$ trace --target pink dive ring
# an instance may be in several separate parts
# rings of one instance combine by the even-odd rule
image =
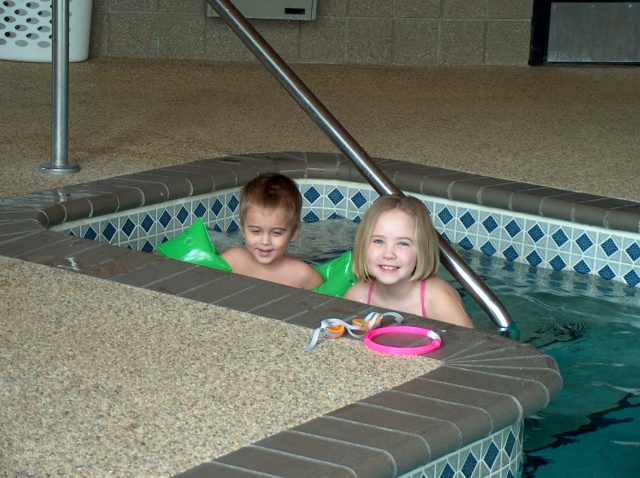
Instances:
[[[374,329],[370,331],[365,335],[363,340],[365,345],[375,351],[387,354],[402,355],[413,355],[429,353],[437,349],[441,346],[441,337],[432,329],[414,326],[389,326]],[[384,345],[377,343],[372,340],[376,337],[389,334],[395,334],[418,335],[430,338],[432,341],[425,345],[410,347],[399,347]]]

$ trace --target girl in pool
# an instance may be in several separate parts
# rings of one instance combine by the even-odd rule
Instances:
[[[437,276],[439,265],[438,236],[424,204],[416,198],[387,195],[376,200],[365,214],[356,235],[353,253],[353,272],[358,281],[347,291],[345,298],[390,310],[408,313],[467,327],[474,327],[464,308],[459,294],[448,282]]]

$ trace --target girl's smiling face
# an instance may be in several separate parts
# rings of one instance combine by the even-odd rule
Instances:
[[[267,265],[276,263],[285,253],[288,244],[296,238],[298,231],[294,231],[291,225],[291,221],[286,211],[279,209],[270,210],[258,207],[252,207],[247,212],[245,220],[242,225],[241,231],[245,239],[247,249],[257,262]]]
[[[366,262],[367,271],[381,283],[391,285],[410,280],[414,272],[417,261],[417,255],[415,241],[415,224],[413,218],[401,210],[395,209],[381,214],[376,223],[367,249]]]

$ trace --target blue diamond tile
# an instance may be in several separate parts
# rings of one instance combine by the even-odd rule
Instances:
[[[470,238],[466,237],[461,241],[460,240],[459,244],[462,248],[466,250],[470,250],[473,249],[473,243],[468,239]]]
[[[444,225],[448,224],[453,218],[452,214],[447,207],[445,207],[438,214],[438,216]]]
[[[211,206],[211,210],[214,214],[217,217],[222,209],[224,207],[223,206],[222,202],[218,199],[216,198],[213,205]]]
[[[227,228],[227,231],[232,232],[239,230],[239,226],[238,223],[234,220],[232,220]]]
[[[506,231],[512,239],[514,237],[521,232],[521,228],[515,220],[511,220],[505,227]]]
[[[565,268],[566,267],[566,263],[564,261],[560,256],[556,255],[549,263],[551,265],[554,270],[559,271]]]
[[[153,247],[150,243],[149,241],[145,241],[145,242],[141,250],[143,252],[149,253],[153,252]]]
[[[598,271],[598,275],[604,279],[609,280],[610,280],[614,279],[616,275],[614,271],[607,265],[606,264],[603,268]]]
[[[611,238],[609,238],[600,245],[605,254],[609,257],[615,253],[619,250],[619,248],[615,241]]]
[[[542,239],[545,235],[542,229],[536,223],[536,225],[529,229],[528,233],[532,240],[537,243],[540,239]]]
[[[505,451],[510,458],[516,442],[516,439],[513,433],[510,430],[507,440],[505,444]]]
[[[202,218],[206,212],[206,208],[200,201],[194,211],[195,216],[199,218]]]
[[[513,246],[509,246],[508,248],[503,251],[503,254],[506,259],[510,261],[515,261],[519,256],[519,255],[516,250]]]
[[[141,221],[141,226],[147,233],[151,229],[154,223],[154,221],[149,214],[146,214],[142,222]]]
[[[326,219],[344,219],[344,217],[340,215],[335,212],[334,212]]]
[[[235,212],[239,204],[239,201],[235,194],[230,198],[230,199],[227,204],[228,208],[229,206],[230,211]]]
[[[166,228],[170,222],[171,220],[171,215],[165,210],[161,216],[160,215],[159,221],[164,228]]]
[[[588,274],[592,271],[591,270],[584,260],[580,260],[577,264],[575,264],[573,268],[577,272],[581,274]]]
[[[452,243],[452,241],[448,235],[448,234],[443,232],[441,235],[446,242],[450,244]]]
[[[116,232],[116,229],[110,221],[104,228],[102,233],[105,238],[109,241],[111,241]]]
[[[471,478],[478,462],[474,455],[470,452],[462,467],[461,471],[465,478]]]
[[[338,205],[344,198],[344,196],[340,190],[336,188],[331,191],[328,195],[329,200],[333,203],[331,204]]]
[[[638,243],[634,243],[626,249],[626,251],[630,258],[634,261],[636,261],[639,257],[640,259],[640,246]]]
[[[310,223],[317,222],[321,219],[312,211],[311,211],[303,217],[303,222],[306,223]]]
[[[480,249],[487,256],[492,256],[496,253],[496,249],[490,241],[488,241],[482,245]]]
[[[497,446],[492,442],[491,443],[486,452],[483,458],[483,459],[489,468],[490,469],[492,468],[495,461],[498,458],[499,454],[499,450]]]
[[[189,215],[189,214],[186,208],[183,205],[178,212],[177,216],[177,218],[181,224],[184,224],[187,219]]]
[[[640,276],[633,269],[623,276],[623,277],[628,284],[633,287],[637,286],[640,282]]]
[[[219,232],[223,232],[221,227],[218,224],[214,224],[213,229],[214,231]]]
[[[468,229],[476,223],[475,217],[468,211],[460,217],[460,220],[463,225],[466,229]]]
[[[364,206],[367,202],[366,197],[360,192],[358,192],[350,198],[353,203],[358,209]]]
[[[557,246],[561,246],[567,242],[568,238],[564,231],[561,228],[552,235],[552,237]]]
[[[536,267],[542,262],[542,258],[541,257],[536,251],[532,251],[531,253],[526,256],[526,258],[528,262],[531,266]]]
[[[315,187],[310,187],[304,194],[305,199],[311,204],[313,204],[320,196],[320,194]]]
[[[593,244],[593,243],[589,236],[585,233],[581,234],[576,240],[576,244],[578,245],[582,252],[584,252],[594,245]]]
[[[122,231],[128,236],[126,237],[131,237],[131,235],[135,229],[135,225],[133,221],[132,222],[130,218],[127,218],[122,228]]]
[[[455,476],[455,472],[453,468],[451,467],[449,463],[447,463],[443,469],[441,473],[438,478],[452,478]]]
[[[495,230],[498,226],[498,225],[493,216],[488,216],[485,220],[481,221],[486,231],[490,233]]]
[[[97,237],[97,233],[96,232],[92,227],[88,227],[88,228],[83,236],[86,239],[93,240]]]

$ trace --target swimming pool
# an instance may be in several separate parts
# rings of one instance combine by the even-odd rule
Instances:
[[[637,352],[636,338],[640,324],[640,291],[624,284],[608,281],[594,275],[579,275],[571,272],[540,269],[471,251],[466,251],[459,246],[455,249],[502,299],[519,327],[522,341],[532,345],[554,357],[564,375],[564,388],[545,409],[525,419],[523,478],[554,478],[558,476],[595,477],[610,476],[629,477],[640,472],[640,414],[640,356]],[[305,224],[297,241],[290,246],[289,253],[314,264],[336,257],[353,244],[357,223],[338,219],[329,224],[325,221]],[[489,331],[494,330],[484,312],[461,287],[457,287],[477,328]],[[243,244],[240,234],[214,231],[209,235],[220,251]],[[448,278],[455,287],[456,283],[443,267],[439,275]]]
[[[572,371],[579,357],[556,347],[559,343],[567,347],[591,334],[597,334],[590,322],[598,317],[588,317],[588,312],[599,309],[589,301],[578,299],[593,296],[612,298],[627,296],[632,310],[637,289],[622,281],[605,280],[602,271],[599,275],[579,273],[580,265],[569,273],[557,264],[576,263],[574,250],[567,248],[568,238],[576,239],[575,248],[582,252],[578,264],[588,264],[601,259],[586,257],[584,243],[590,238],[605,244],[612,242],[622,244],[633,253],[635,242],[625,242],[612,231],[598,232],[574,231],[571,225],[539,221],[532,218],[503,216],[495,211],[474,209],[451,202],[426,199],[425,203],[434,213],[434,221],[445,234],[456,239],[457,249],[505,303],[522,329],[521,339],[549,353],[564,367]],[[113,242],[118,239],[117,231],[130,230],[129,234],[120,232],[119,245],[152,252],[156,244],[174,235],[169,230],[173,216],[178,218],[173,227],[180,229],[182,223],[189,223],[189,216],[202,217],[209,223],[213,242],[220,253],[231,246],[243,244],[236,221],[238,193],[236,189],[211,198],[197,198],[188,204],[182,202],[159,209],[139,210],[138,220],[143,229],[133,223],[129,215],[105,218],[102,223],[86,220],[65,231],[74,235]],[[306,223],[298,240],[288,249],[293,255],[319,263],[337,256],[352,244],[359,217],[376,195],[369,187],[336,181],[327,182],[299,179],[306,206],[303,215]],[[593,400],[586,404],[574,399],[574,406],[567,416],[562,414],[568,403],[550,405],[549,416],[529,417],[526,422],[524,448],[532,452],[525,463],[525,476],[538,476],[552,465],[544,463],[548,458],[536,454],[536,448],[554,449],[563,438],[551,437],[544,424],[550,422],[555,423],[554,433],[571,434],[575,423],[589,424],[589,416],[608,407],[600,400]],[[476,326],[492,333],[495,327],[475,302],[458,286]],[[572,379],[560,396],[586,396],[582,379],[575,383]],[[603,385],[604,389],[612,387],[630,387],[631,376],[620,377],[621,385]],[[546,257],[549,261],[550,268],[532,267],[543,261],[532,261],[532,257]],[[504,237],[490,235],[497,226],[496,217],[505,230]],[[318,198],[328,198],[330,207],[320,208],[313,206]],[[474,223],[483,225],[485,238],[476,231],[470,233]],[[523,229],[529,232],[520,244],[513,241]],[[462,227],[446,228],[453,222],[449,216],[458,217]],[[166,228],[152,228],[151,224],[164,221]],[[467,251],[473,243],[480,244],[480,251]],[[630,364],[620,370],[635,371],[638,367]],[[622,332],[613,337],[620,339],[633,337]],[[488,252],[498,248],[503,251],[502,257]],[[323,227],[321,218],[332,222],[330,227]],[[541,241],[537,234],[549,236],[548,242]],[[589,304],[588,310],[582,311],[575,306]],[[570,464],[559,462],[556,467],[566,468]],[[541,242],[544,247],[536,249],[530,246]],[[600,271],[609,266],[599,262]],[[133,234],[137,226],[140,231],[139,237]],[[554,405],[562,410],[559,414],[553,410]],[[634,277],[632,271],[626,273],[626,277]],[[518,263],[517,256],[527,259]],[[352,220],[336,219],[349,216]],[[631,309],[626,315],[634,317]],[[603,400],[612,394],[604,394]]]
[[[222,228],[232,225],[239,187],[259,171],[279,170],[300,182],[306,202],[305,221],[324,220],[338,215],[354,219],[375,197],[346,159],[336,154],[299,153],[268,153],[203,161],[37,194],[2,202],[18,222],[0,238],[0,253],[142,287],[274,318],[311,328],[329,314],[359,314],[356,304],[309,293],[292,293],[280,287],[225,276],[217,271],[197,269],[197,280],[191,280],[195,266],[160,260],[152,254],[137,254],[82,238],[102,240],[136,250],[153,250],[153,245],[185,228],[197,216]],[[427,458],[419,441],[401,449],[405,459],[394,462],[407,474],[423,459],[425,473],[446,477],[451,471],[489,476],[511,476],[518,470],[522,451],[522,418],[546,406],[562,385],[553,360],[522,344],[480,332],[445,328],[450,347],[441,349],[442,367],[412,383],[330,415],[332,420],[374,420],[373,416],[354,416],[354,412],[375,404],[377,417],[384,410],[387,426],[402,426],[398,419],[404,414],[443,413],[435,422],[455,423],[454,428],[434,429],[431,415],[423,432],[432,448]],[[435,197],[429,207],[448,239],[464,248],[479,246],[486,257],[492,254],[558,268],[589,270],[612,279],[608,283],[636,281],[638,237],[632,231],[639,224],[635,215],[567,203],[563,208],[550,208],[559,201],[531,196],[534,186],[501,182],[502,188],[489,187],[490,179],[389,160],[377,160],[401,189]],[[483,203],[521,208],[530,212],[520,215],[460,202],[460,195]],[[73,224],[80,228],[74,239],[43,228],[57,225],[60,231]],[[600,225],[594,236],[588,227],[571,221],[575,216]],[[216,197],[204,204],[202,193],[216,190]],[[427,399],[431,406],[415,408],[417,398]],[[217,287],[215,297],[211,297],[210,283]],[[409,401],[391,400],[398,393]],[[454,441],[443,449],[445,436]],[[432,407],[446,398],[446,407]],[[620,226],[606,230],[603,222]],[[532,203],[541,215],[532,216]],[[238,290],[252,291],[248,294],[236,294]],[[516,185],[523,193],[513,192]]]
[[[522,476],[539,478],[572,477],[636,477],[640,471],[640,356],[637,352],[637,336],[640,325],[640,295],[636,289],[592,276],[566,277],[572,273],[536,269],[525,265],[461,253],[505,303],[519,327],[522,341],[538,348],[556,359],[564,378],[564,388],[545,409],[525,419],[524,444],[525,461]],[[473,301],[464,300],[471,317],[482,317],[482,312]],[[476,320],[481,328],[484,322]]]

